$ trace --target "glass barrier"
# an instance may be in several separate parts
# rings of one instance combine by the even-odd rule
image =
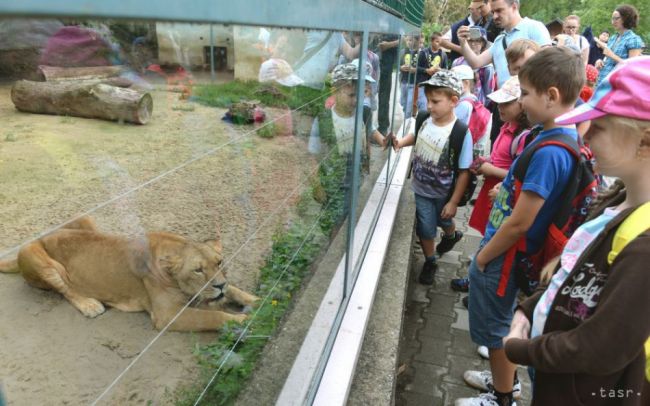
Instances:
[[[0,28],[0,174],[2,210],[0,214],[0,324],[11,327],[0,329],[0,385],[9,404],[187,404],[274,403],[315,313],[329,286],[333,287],[335,303],[344,303],[358,262],[348,261],[342,273],[336,271],[355,240],[364,245],[368,235],[355,236],[354,228],[375,187],[385,188],[394,155],[385,135],[399,129],[405,114],[400,103],[400,53],[406,42],[372,33],[365,45],[359,33],[171,22],[69,19],[1,19]],[[359,89],[359,65],[370,67],[360,74],[367,82]],[[381,43],[393,41],[390,59]]]

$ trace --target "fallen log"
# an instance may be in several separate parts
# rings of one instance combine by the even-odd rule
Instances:
[[[121,65],[109,66],[79,67],[57,67],[53,66],[39,65],[38,68],[38,74],[43,81],[87,80],[108,78],[118,76],[125,71],[125,67]]]
[[[17,109],[24,112],[73,116],[89,118],[97,118],[116,121],[125,121],[140,124],[145,124],[149,121],[153,106],[153,101],[150,94],[130,89],[122,88],[101,83],[47,82],[38,82],[22,80],[15,83],[11,92],[11,99]]]

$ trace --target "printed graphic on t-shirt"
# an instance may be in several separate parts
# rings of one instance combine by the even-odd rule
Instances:
[[[562,305],[556,305],[555,310],[564,314],[568,317],[582,321],[591,316],[597,307],[600,297],[602,291],[607,278],[607,274],[599,271],[592,263],[585,263],[575,275],[571,277],[571,280],[562,287],[558,294],[560,296],[569,296],[566,307]],[[561,298],[559,302],[565,302]]]
[[[435,128],[429,119],[424,123],[417,140],[414,151],[413,168],[414,175],[417,180],[424,183],[431,183],[442,175],[446,177],[451,175],[451,166],[448,158],[449,140],[449,134],[454,123],[453,121],[449,126]]]

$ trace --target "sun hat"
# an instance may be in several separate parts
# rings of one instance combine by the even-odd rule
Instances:
[[[460,65],[453,67],[451,70],[462,80],[475,80],[475,75],[474,71],[470,66],[466,65]]]
[[[572,124],[594,119],[607,115],[613,115],[646,121],[650,121],[650,100],[647,96],[650,92],[650,56],[641,56],[631,58],[620,64],[597,86],[591,99],[575,109],[559,117],[555,120],[558,125]]]
[[[520,98],[521,94],[520,84],[518,76],[511,76],[502,86],[500,89],[494,92],[490,93],[487,97],[498,104],[511,102]]]
[[[283,59],[272,58],[262,63],[259,72],[258,78],[260,82],[268,82],[275,81],[282,85],[291,87],[299,85],[304,82],[301,78],[294,74],[290,65]]]
[[[459,78],[457,74],[449,70],[438,70],[429,80],[419,83],[418,86],[424,86],[443,87],[448,88],[452,90],[460,96],[463,92],[463,88],[461,79]]]
[[[353,80],[351,81],[358,80],[358,67],[359,63],[357,59],[349,63],[337,65],[332,72],[332,82],[335,83],[342,81]],[[366,71],[365,80],[374,84],[375,80],[370,76],[371,68],[367,62],[366,65]]]

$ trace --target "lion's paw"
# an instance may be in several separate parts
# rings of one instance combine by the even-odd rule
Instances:
[[[239,323],[243,323],[249,316],[246,314],[240,314],[236,315],[233,315],[233,319],[237,322]]]
[[[79,303],[79,309],[86,317],[93,318],[98,316],[105,312],[105,308],[103,304],[99,301],[91,298],[87,298],[81,303]]]

